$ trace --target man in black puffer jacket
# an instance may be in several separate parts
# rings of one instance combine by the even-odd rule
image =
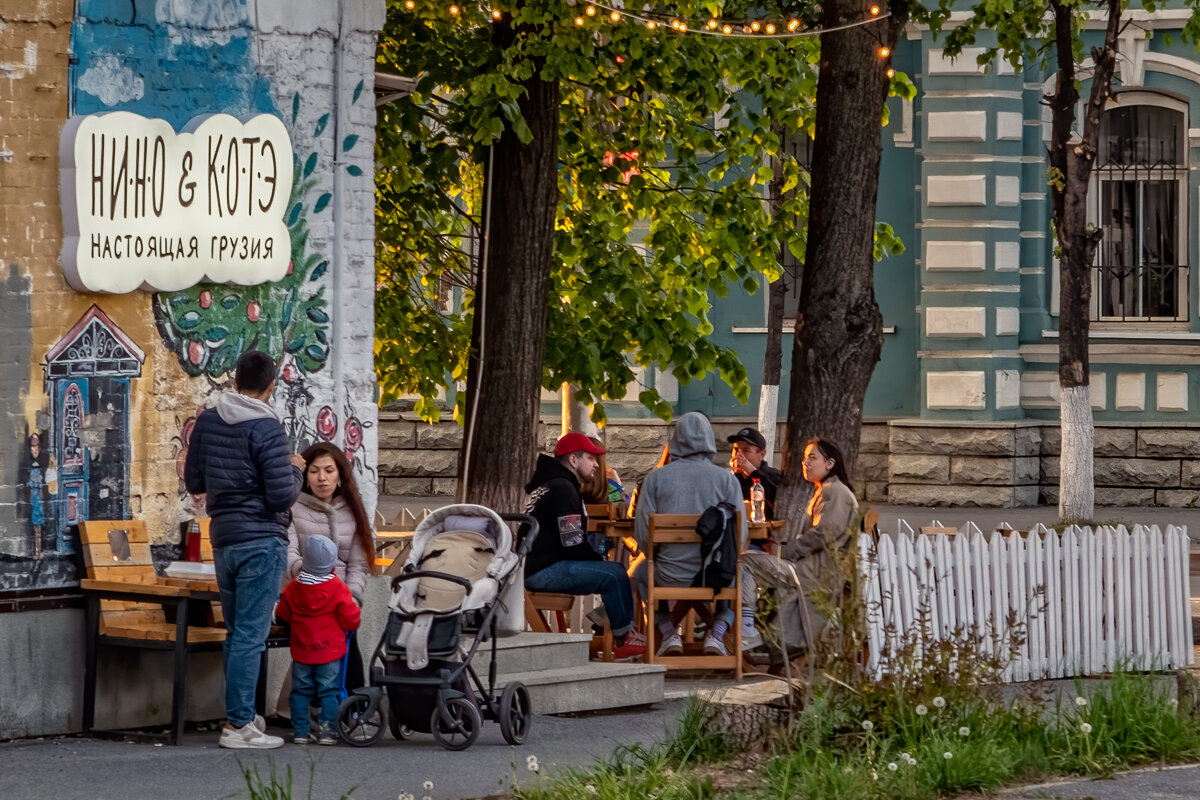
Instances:
[[[526,511],[538,521],[539,532],[526,559],[524,584],[527,590],[578,595],[600,594],[614,637],[614,658],[625,660],[642,655],[646,648],[634,630],[632,590],[628,576],[620,564],[607,560],[591,546],[587,537],[588,517],[580,494],[581,480],[591,478],[599,465],[596,456],[606,452],[582,433],[568,433],[557,441],[554,457],[539,455],[533,477],[525,488],[529,494]]]
[[[304,462],[300,455],[291,455],[278,413],[268,404],[275,385],[275,362],[265,353],[249,350],[237,362],[234,381],[237,391],[222,395],[215,408],[201,413],[191,434],[185,466],[185,483],[189,493],[205,494],[218,583],[227,633],[224,644],[226,721],[218,746],[237,749],[271,749],[283,745],[283,739],[265,734],[265,725],[255,713],[254,703],[260,663],[286,564],[288,523],[302,485]]]

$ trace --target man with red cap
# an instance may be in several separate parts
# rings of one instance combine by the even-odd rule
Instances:
[[[614,655],[618,660],[633,658],[645,652],[645,645],[633,631],[633,601],[629,578],[621,565],[607,560],[592,545],[587,536],[587,513],[580,493],[581,481],[591,478],[598,466],[597,456],[606,451],[582,433],[569,433],[558,439],[553,456],[539,455],[534,474],[525,488],[529,495],[526,511],[538,521],[539,533],[526,559],[525,570],[525,588],[530,591],[584,595],[601,594],[614,639]]]

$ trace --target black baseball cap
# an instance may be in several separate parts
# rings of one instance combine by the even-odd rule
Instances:
[[[731,443],[740,441],[745,442],[761,449],[765,449],[766,445],[765,437],[756,429],[751,427],[746,427],[741,429],[736,433],[727,437],[727,441]]]

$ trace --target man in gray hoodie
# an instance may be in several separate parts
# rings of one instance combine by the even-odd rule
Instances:
[[[648,543],[650,515],[658,513],[699,514],[721,502],[726,502],[741,510],[743,499],[738,481],[729,470],[712,462],[717,450],[711,424],[700,412],[689,412],[678,419],[669,444],[670,462],[650,472],[644,480],[636,509],[635,536],[639,549],[645,551]],[[655,585],[691,586],[701,567],[699,544],[660,544],[655,555]],[[704,641],[705,653],[728,654],[721,639],[735,620],[727,602],[718,602],[716,621]],[[655,618],[662,644],[657,652],[659,656],[676,655],[682,652],[682,641],[672,622],[669,611],[655,609]],[[636,576],[642,595],[646,597],[646,573],[644,563]],[[740,515],[742,542],[747,538],[747,523],[744,513]]]

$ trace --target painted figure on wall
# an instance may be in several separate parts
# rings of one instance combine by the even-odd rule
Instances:
[[[28,438],[29,454],[29,464],[24,483],[29,492],[30,518],[32,529],[32,538],[31,557],[35,560],[42,560],[44,543],[43,535],[46,524],[50,486],[56,482],[50,464],[49,454],[42,450],[40,434],[34,433]]]

